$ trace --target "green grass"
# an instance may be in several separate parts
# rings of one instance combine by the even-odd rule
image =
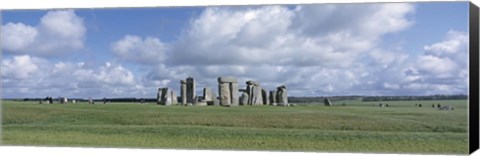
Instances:
[[[94,105],[78,104],[40,104],[33,102],[24,102],[2,101],[2,143],[6,145],[25,145],[119,147],[150,148],[262,150],[316,151],[339,152],[369,152],[382,153],[386,152],[405,153],[422,153],[467,154],[468,150],[467,116],[466,101],[462,100],[450,101],[416,101],[417,102],[449,104],[454,105],[456,109],[452,111],[441,111],[431,108],[431,104],[420,108],[414,107],[415,101],[408,101],[388,102],[391,107],[378,107],[379,102],[339,101],[335,103],[346,103],[347,106],[336,106],[332,107],[318,106],[277,107],[269,106],[250,106],[228,107],[210,106],[206,107],[162,106],[151,104],[144,105],[136,104],[98,104]]]

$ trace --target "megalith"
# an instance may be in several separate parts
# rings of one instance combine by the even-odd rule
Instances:
[[[324,105],[327,106],[332,106],[333,104],[329,98],[325,98],[324,101]]]
[[[185,93],[187,93],[186,89],[187,91],[186,81],[184,80],[182,80],[180,81],[181,85],[180,91],[181,103],[182,105],[186,105],[187,103],[187,94]]]
[[[249,80],[250,81],[246,81],[246,86],[247,84],[246,91],[249,96],[248,103],[248,105],[260,105],[264,104],[262,93],[262,88],[261,88],[259,83],[255,81]]]
[[[239,102],[238,97],[238,88],[237,79],[233,77],[219,77],[218,79],[219,87],[218,85],[219,95],[219,104],[222,106],[234,106],[238,105]]]
[[[172,105],[173,101],[173,95],[175,94],[171,89],[167,88],[160,88],[158,89],[157,98],[157,104],[169,106],[170,105]]]
[[[282,85],[282,86],[277,87],[277,105],[282,106],[288,106],[288,98],[287,89],[286,87]]]
[[[262,94],[263,105],[269,105],[269,97],[268,92],[264,89],[261,90]]]
[[[239,104],[242,105],[248,105],[248,102],[249,96],[247,92],[243,92],[240,98],[240,100]]]
[[[194,100],[196,95],[195,94],[195,82],[193,78],[192,77],[188,77],[187,79],[186,77],[186,93],[187,103],[195,103],[195,101]]]
[[[276,106],[277,104],[277,100],[276,95],[277,97],[277,92],[275,90],[271,90],[273,91],[270,91],[269,99],[270,103],[270,105]]]
[[[208,105],[214,105],[214,99],[216,99],[216,98],[213,94],[212,89],[209,87],[205,87],[203,90],[203,99],[207,104]]]

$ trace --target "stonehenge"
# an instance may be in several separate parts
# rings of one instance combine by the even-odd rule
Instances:
[[[178,98],[174,90],[167,88],[158,88],[157,95],[157,104],[165,106],[179,104],[186,106],[208,106],[214,105],[227,106],[250,105],[258,105],[289,106],[287,90],[285,86],[279,86],[276,90],[268,91],[260,86],[259,82],[253,81],[246,81],[246,89],[239,89],[236,77],[225,76],[217,78],[218,86],[218,97],[213,89],[207,86],[203,88],[203,95],[200,96],[196,95],[196,86],[194,78],[188,77],[184,80],[180,80],[180,93]]]
[[[219,94],[219,104],[222,106],[235,106],[239,104],[238,90],[238,86],[236,78],[230,77],[220,77],[217,79],[219,84],[218,86]]]

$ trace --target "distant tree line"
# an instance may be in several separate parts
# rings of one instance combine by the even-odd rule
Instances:
[[[460,94],[458,95],[440,95],[418,96],[332,96],[328,97],[331,101],[352,100],[359,100],[367,102],[368,101],[397,101],[420,100],[464,100],[468,99],[468,95]],[[132,98],[107,98],[93,99],[93,101],[98,102],[146,102],[152,103],[158,100],[155,98],[136,98],[130,97]],[[288,101],[292,103],[316,103],[323,102],[326,97],[325,96],[309,97],[296,97],[290,96],[292,97],[288,97]],[[3,100],[26,101],[41,101],[46,99],[44,98],[19,98],[17,99],[5,99]],[[89,98],[68,98],[69,101],[74,100],[77,102],[88,102]],[[54,101],[58,101],[58,99],[54,97]],[[180,100],[182,99],[177,99]]]
[[[317,96],[319,97],[288,97],[288,102],[295,103],[314,103],[323,102],[327,97],[321,96]],[[361,100],[363,96],[331,96],[333,97],[328,97],[331,101],[350,100]]]
[[[460,94],[458,95],[440,95],[418,96],[336,96],[328,97],[331,101],[353,100],[359,100],[367,102],[368,101],[399,101],[420,100],[464,100],[469,99],[467,95]],[[288,101],[294,103],[313,103],[324,102],[322,101],[326,98],[328,98],[324,96],[320,96],[318,97],[288,97]]]
[[[461,94],[457,95],[440,95],[420,96],[367,96],[362,98],[362,101],[400,101],[419,100],[463,100],[468,99],[468,96],[466,95]]]

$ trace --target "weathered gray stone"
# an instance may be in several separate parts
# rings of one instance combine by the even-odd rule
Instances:
[[[220,105],[225,106],[235,106],[239,104],[238,90],[238,86],[236,78],[232,77],[220,77],[218,78],[219,88],[219,101]]]
[[[248,95],[249,99],[247,101],[247,105],[252,105],[254,102],[254,85],[251,85],[247,84],[246,88],[246,92]]]
[[[231,83],[230,84],[230,89],[231,105],[236,106],[238,106],[239,102],[238,95],[238,84],[233,82]]]
[[[259,86],[255,86],[254,89],[254,105],[263,105],[262,92],[262,88]]]
[[[273,90],[274,91],[270,91],[270,97],[269,95],[270,100],[270,104],[272,105],[276,105],[277,103],[277,99],[276,95],[277,97],[277,92]]]
[[[203,90],[203,95],[204,99],[208,106],[209,105],[214,105],[215,102],[213,101],[216,99],[216,95],[212,91],[210,87],[205,87]]]
[[[213,100],[213,105],[218,106],[219,105],[219,101],[217,96],[215,96],[215,98]]]
[[[248,105],[248,103],[249,95],[245,92],[243,92],[240,98],[240,105]]]
[[[198,96],[196,96],[194,97],[194,101],[193,105],[196,106],[207,106],[207,102],[204,100],[200,100]]]
[[[327,106],[332,106],[333,104],[329,98],[325,98],[324,101],[324,105]]]
[[[229,106],[231,105],[231,101],[230,84],[228,83],[220,83],[219,86],[219,98],[220,98],[219,102],[221,106]]]
[[[265,105],[269,105],[269,99],[267,91],[264,89],[260,90],[262,91],[262,97],[264,106]]]
[[[164,105],[171,105],[173,100],[172,95],[172,91],[168,88],[160,88],[158,89],[157,100],[157,104]]]
[[[171,93],[172,103],[173,105],[177,105],[178,103],[178,99],[175,91],[172,90]]]
[[[454,110],[454,106],[447,105],[449,106],[443,106],[439,107],[439,110]]]
[[[157,104],[161,104],[162,102],[162,96],[163,88],[158,88],[157,95]]]
[[[227,76],[223,77],[220,77],[216,80],[218,80],[218,83],[237,83],[237,79],[233,77]]]
[[[60,103],[62,104],[66,104],[68,101],[69,100],[65,97],[60,97]]]
[[[194,103],[194,97],[196,96],[195,93],[195,82],[193,78],[192,77],[188,77],[186,80],[186,86],[187,90],[186,88],[187,103]]]
[[[212,91],[210,87],[205,87],[203,90],[203,99],[206,101],[214,101],[211,99],[213,99],[212,95]]]
[[[181,100],[181,104],[184,105],[187,103],[187,94],[185,93],[187,93],[186,89],[187,91],[186,81],[184,80],[179,81],[181,82],[181,89],[180,87],[181,93],[180,92]]]
[[[219,105],[218,97],[217,97],[216,93],[212,91],[211,94],[212,92],[212,101],[213,105]]]
[[[277,105],[284,106],[288,106],[288,97],[287,90],[285,86],[279,86],[281,87],[277,87]]]
[[[245,84],[250,85],[259,86],[259,83],[255,81],[250,80],[245,82],[247,83]]]

